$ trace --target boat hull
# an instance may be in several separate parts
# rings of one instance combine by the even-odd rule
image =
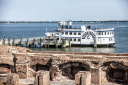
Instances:
[[[94,44],[72,44],[72,46],[77,47],[94,47]],[[111,44],[97,44],[97,47],[111,47],[115,44],[117,43],[113,43]]]

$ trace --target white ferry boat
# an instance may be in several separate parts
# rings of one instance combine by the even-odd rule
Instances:
[[[92,26],[91,25],[87,26],[76,26],[72,25],[72,21],[70,19],[69,23],[62,21],[64,22],[59,22],[59,28],[57,29],[53,32],[46,32],[45,35],[49,37],[54,36],[58,39],[58,42],[60,42],[62,38],[66,39],[70,39],[71,43],[71,45],[76,45],[76,46],[80,45],[84,46],[82,45],[89,46],[94,45],[95,40],[98,47],[99,46],[113,46],[115,44],[114,33],[114,28],[107,28],[103,29],[99,28],[92,28]]]

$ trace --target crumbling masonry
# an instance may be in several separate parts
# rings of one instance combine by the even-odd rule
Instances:
[[[10,79],[17,83],[19,80],[17,78],[22,79],[28,79],[32,78],[35,80],[34,81],[33,85],[50,85],[50,81],[68,81],[75,82],[76,85],[82,85],[101,84],[127,84],[128,82],[128,54],[108,53],[94,53],[74,52],[65,52],[37,51],[32,51],[26,48],[21,47],[5,46],[1,45],[0,48],[0,83],[9,83],[8,78],[11,78],[6,76],[16,75],[15,76],[17,80]]]

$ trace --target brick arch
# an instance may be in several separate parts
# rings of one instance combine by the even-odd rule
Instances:
[[[128,76],[128,66],[127,66],[120,62],[110,61],[111,62],[107,62],[103,63],[104,69],[103,69],[106,73],[106,78],[109,82],[113,82],[118,83],[128,82],[128,78],[127,80]]]
[[[13,60],[1,59],[0,65],[1,64],[6,64],[12,66],[14,66],[14,64]]]
[[[89,68],[91,64],[89,63],[91,62],[81,61],[64,61],[66,62],[57,63],[57,65],[60,65],[68,63],[75,63],[73,62],[77,63],[81,63],[89,66]]]
[[[42,70],[49,71],[50,69],[50,65],[47,65],[38,64],[30,66],[30,68],[37,72],[37,71]]]
[[[51,62],[50,64],[51,60],[50,58],[46,59],[40,58],[39,59],[37,58],[35,59],[31,59],[29,66],[30,65],[31,66],[39,64],[42,65],[51,65]]]
[[[7,64],[1,63],[0,66],[0,76],[2,76],[2,74],[14,73],[15,72],[14,67],[14,66]]]
[[[36,76],[36,72],[41,70],[48,71],[50,70],[50,66],[48,65],[36,64],[35,65],[31,65],[28,70],[28,74],[29,78],[37,77]]]
[[[66,76],[70,79],[74,80],[75,78],[75,74],[76,74],[80,71],[90,71],[90,66],[89,65],[78,62],[67,62],[69,63],[64,63],[59,65],[59,69],[62,71],[62,75],[65,76]]]

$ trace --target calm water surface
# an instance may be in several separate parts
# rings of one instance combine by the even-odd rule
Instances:
[[[114,27],[115,29],[115,38],[116,44],[112,47],[100,47],[96,48],[90,47],[79,47],[63,48],[64,49],[59,48],[55,49],[57,48],[48,48],[50,49],[44,48],[35,48],[37,49],[30,48],[31,50],[42,51],[61,51],[70,52],[68,51],[73,52],[97,52],[114,53],[128,53],[128,23],[105,23],[101,26],[104,28],[109,28]],[[47,29],[47,31],[51,31],[55,30],[58,26],[58,23],[0,23],[0,37],[2,40],[5,36],[5,38],[9,38],[9,36],[12,40],[14,38],[18,39],[22,37],[23,38],[35,37],[44,36],[46,31],[46,27]],[[90,23],[72,23],[75,25],[90,25]],[[92,23],[93,25],[97,25],[95,26],[102,24],[100,23]]]

